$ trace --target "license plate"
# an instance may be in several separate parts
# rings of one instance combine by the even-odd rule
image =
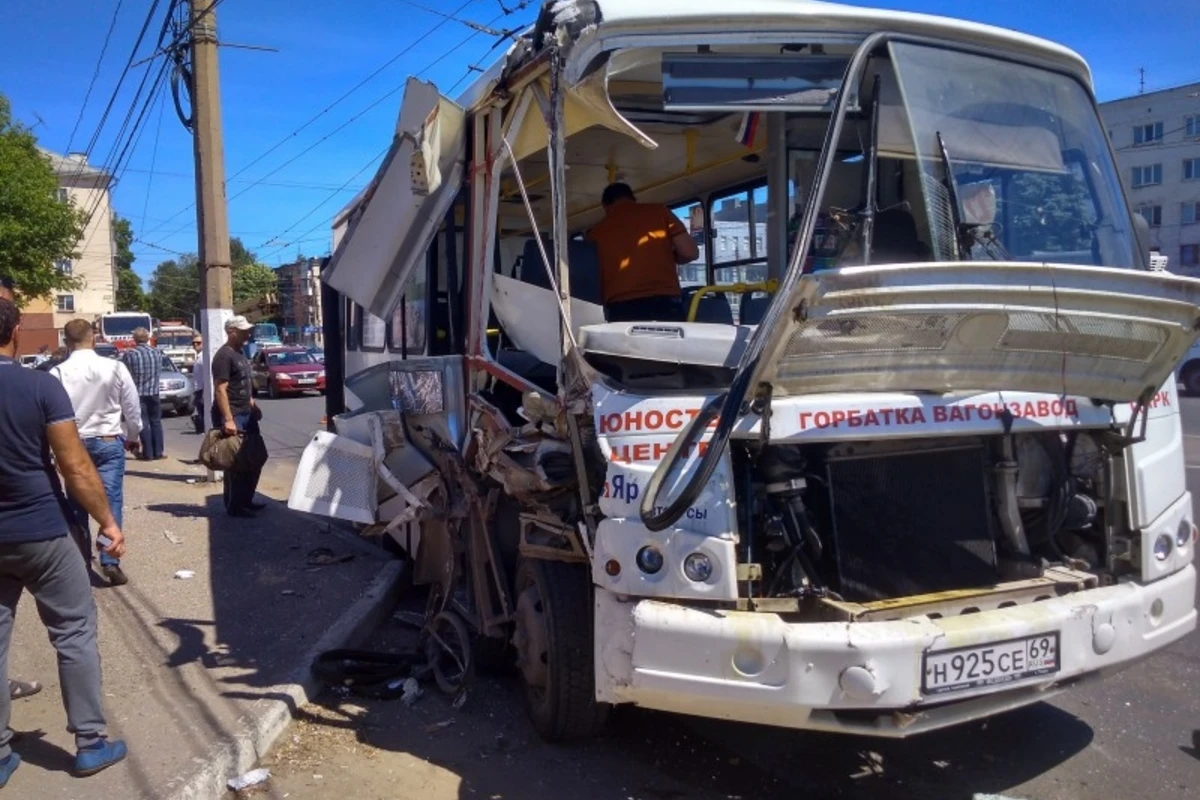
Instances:
[[[301,379],[297,382],[301,385],[312,385],[316,383],[316,379]]]
[[[1059,649],[1059,634],[1055,632],[994,643],[928,652],[923,656],[922,694],[935,695],[1014,682],[1056,673],[1060,670]]]

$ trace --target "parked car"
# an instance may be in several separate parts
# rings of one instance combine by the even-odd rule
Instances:
[[[22,367],[32,368],[36,366],[39,360],[40,356],[36,354],[27,354],[19,357],[19,362]]]
[[[325,362],[325,354],[323,348],[313,347],[309,347],[308,351],[313,357],[315,361],[323,365]]]
[[[182,371],[170,358],[163,356],[160,371],[160,396],[164,414],[169,410],[180,416],[186,416],[191,414],[193,409],[193,383],[191,377]]]
[[[1185,393],[1192,396],[1200,396],[1200,341],[1191,346],[1180,363],[1176,370],[1177,379],[1182,384]]]
[[[94,351],[99,355],[110,358],[116,359],[120,357],[120,352],[117,347],[111,344],[99,342],[94,344]]]
[[[252,384],[255,395],[264,392],[273,398],[310,391],[318,391],[323,395],[327,384],[323,365],[314,358],[307,348],[297,346],[285,347],[265,347],[255,353],[252,360]]]

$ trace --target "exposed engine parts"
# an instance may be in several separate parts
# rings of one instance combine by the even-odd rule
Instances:
[[[1039,578],[1051,567],[1094,573],[1102,571],[1110,558],[1111,460],[1121,447],[1104,432],[1050,432],[990,437],[810,445],[748,445],[735,452],[735,469],[751,477],[738,481],[742,537],[739,558],[754,566],[745,573],[762,577],[742,587],[748,598],[828,598],[862,603]]]

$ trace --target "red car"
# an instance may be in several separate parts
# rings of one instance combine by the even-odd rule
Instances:
[[[323,364],[317,362],[306,347],[271,347],[259,350],[252,359],[252,386],[255,394],[265,392],[272,398],[309,391],[317,391],[324,395],[326,387],[326,378]]]

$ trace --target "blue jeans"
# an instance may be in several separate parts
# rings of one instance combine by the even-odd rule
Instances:
[[[157,396],[141,396],[140,401],[143,427],[139,437],[141,445],[143,459],[154,459],[161,458],[164,454],[164,440],[162,424],[162,409],[161,398]]]
[[[126,467],[126,456],[123,438],[108,440],[96,438],[83,439],[84,445],[98,473],[106,494],[109,507],[119,527],[123,525],[123,483]],[[85,548],[85,560],[90,561],[93,550],[88,513],[79,505],[72,500],[70,504],[75,517],[75,521],[84,535],[84,541],[80,544]],[[119,565],[120,560],[101,551],[99,557],[101,566]]]

